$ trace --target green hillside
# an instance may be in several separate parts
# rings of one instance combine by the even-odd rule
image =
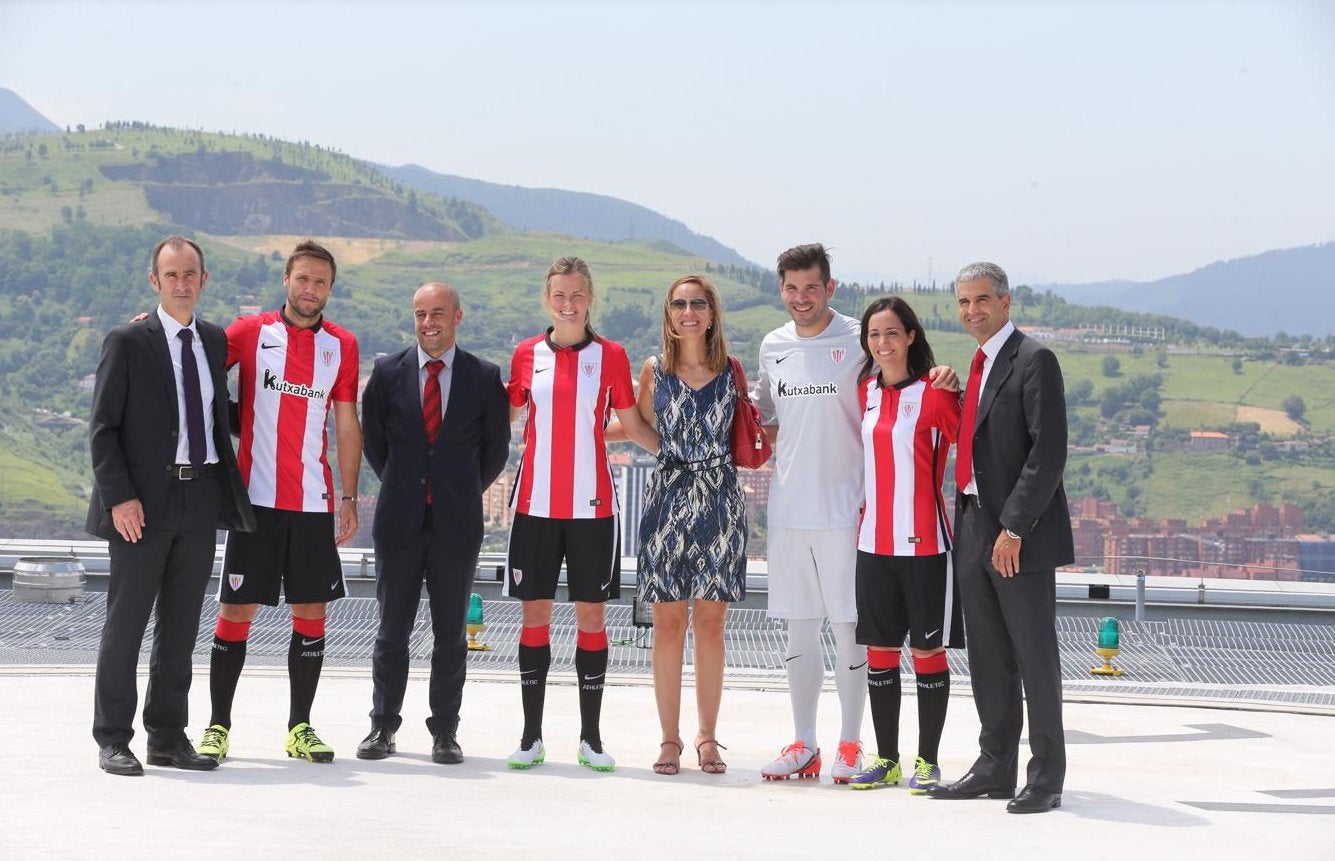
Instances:
[[[40,231],[79,219],[103,226],[129,226],[167,222],[221,235],[253,233],[301,233],[461,241],[508,229],[483,209],[456,199],[418,193],[389,179],[365,163],[317,145],[290,143],[269,138],[161,128],[139,123],[120,123],[92,131],[11,137],[0,140],[0,228]]]
[[[309,144],[122,124],[113,129],[4,139],[0,146],[0,534],[79,535],[89,476],[85,423],[92,394],[79,384],[94,372],[103,333],[156,301],[146,281],[146,255],[157,238],[171,230],[197,236],[207,252],[211,279],[201,304],[202,316],[225,324],[245,306],[277,307],[282,301],[281,268],[288,249],[305,234],[327,242],[341,261],[329,314],[360,337],[365,373],[375,355],[411,344],[410,296],[422,280],[446,279],[460,288],[465,310],[459,341],[506,368],[514,344],[548,324],[539,300],[545,269],[555,257],[574,253],[590,261],[596,283],[595,326],[626,346],[635,365],[659,349],[661,302],[666,285],[684,273],[707,271],[723,294],[732,349],[752,367],[762,334],[787,320],[771,274],[694,257],[666,243],[610,243],[512,231],[475,206],[406,190],[356,159]],[[1165,325],[1171,339],[1161,344],[1051,342],[1065,368],[1074,452],[1068,476],[1072,496],[1092,494],[1115,500],[1126,513],[1199,519],[1264,500],[1300,502],[1314,527],[1335,529],[1335,454],[1326,438],[1335,433],[1335,368],[1322,353],[1297,354],[1265,340],[1221,340],[1219,333],[1105,309],[1081,309],[1018,287],[1013,315],[1022,327],[1108,322]],[[975,346],[959,327],[952,293],[905,292],[929,331],[938,361],[963,369]],[[1206,455],[1184,451],[1187,430],[1230,430],[1241,443],[1230,453]],[[1097,447],[1130,436],[1134,424],[1154,424],[1155,431],[1133,454],[1098,454]],[[835,297],[840,310],[855,315],[879,289],[844,284]],[[1294,395],[1303,399],[1301,422],[1285,414]],[[338,223],[334,232],[295,228]],[[264,219],[285,229],[255,230]]]

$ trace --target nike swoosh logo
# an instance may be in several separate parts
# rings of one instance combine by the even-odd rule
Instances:
[[[849,671],[856,671],[868,666],[868,662],[864,661],[863,663],[856,666],[849,666]]]
[[[340,581],[334,581],[329,585],[330,590],[334,590],[338,588],[340,584]]]
[[[940,632],[940,627],[926,634],[926,638],[929,639],[936,635],[936,634]]]
[[[270,349],[281,348],[283,345],[274,345],[263,343],[261,343],[261,349],[266,349],[264,350]]]
[[[520,670],[520,676],[536,674],[541,670],[533,669],[531,670]]]
[[[866,408],[866,412],[870,412],[879,409],[880,403],[874,405],[870,405]]]
[[[781,363],[794,354],[789,353],[775,359],[775,363],[776,365]]]
[[[600,585],[600,591],[604,591],[610,588],[612,582],[610,578]]]
[[[605,673],[601,673],[597,675],[586,675],[583,677],[584,681],[595,681],[603,679],[605,677]]]
[[[784,659],[785,664],[786,663],[797,658],[803,657],[799,654],[800,655],[796,655],[790,656]]]
[[[547,366],[542,368],[535,368],[533,372],[536,376],[536,374],[544,372],[550,370]]]
[[[324,638],[320,637],[321,638],[309,639],[302,638],[301,643],[302,646],[310,646],[322,642]]]
[[[886,674],[891,672],[893,668],[883,668],[879,669],[869,669],[869,675],[879,675]]]

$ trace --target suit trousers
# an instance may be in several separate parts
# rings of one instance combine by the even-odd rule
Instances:
[[[1055,569],[1025,571],[1005,579],[991,565],[991,551],[997,535],[993,522],[973,503],[966,508],[956,546],[956,565],[965,619],[972,688],[980,721],[980,755],[970,770],[994,786],[1009,787],[1016,784],[1019,739],[1023,725],[1022,698],[1027,706],[1031,754],[1026,783],[1053,794],[1062,792],[1066,767],[1063,724],[1060,658],[1055,628]]]
[[[433,637],[429,691],[430,716],[425,723],[432,734],[457,731],[467,664],[466,618],[472,582],[475,575],[478,548],[474,546],[471,553],[431,531],[429,508],[422,528],[412,540],[391,548],[388,541],[376,543],[376,589],[380,620],[372,652],[373,692],[372,724],[396,731],[402,722],[401,711],[406,689],[409,665],[409,642],[419,607],[424,582],[428,594]]]
[[[170,749],[185,740],[188,721],[188,695],[192,680],[192,657],[199,628],[203,598],[212,572],[216,549],[216,527],[221,503],[223,474],[217,471],[189,482],[173,480],[162,515],[166,523],[147,522],[140,540],[133,544],[118,537],[109,541],[110,571],[104,624],[95,678],[93,737],[99,746],[130,742],[137,703],[137,664],[151,612],[155,617],[143,722],[150,749]]]

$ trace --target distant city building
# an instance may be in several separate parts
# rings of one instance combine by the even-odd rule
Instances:
[[[634,455],[624,452],[617,452],[608,457],[612,466],[621,508],[621,551],[623,556],[631,557],[638,555],[638,531],[643,509],[645,485],[657,462],[653,457],[638,453]]]
[[[1226,433],[1214,431],[1191,430],[1187,445],[1187,450],[1195,452],[1211,452],[1226,451],[1232,446],[1232,438]]]
[[[1305,525],[1301,508],[1287,503],[1277,507],[1263,503],[1191,526],[1182,518],[1118,518],[1114,504],[1091,497],[1071,500],[1077,566],[1099,566],[1109,573],[1267,580],[1335,579],[1335,538],[1300,534]]]
[[[765,510],[767,506],[771,483],[773,476],[773,469],[771,464],[767,464],[758,470],[739,470],[739,481],[745,494],[747,515],[749,520],[754,521],[758,512]]]
[[[484,523],[490,528],[508,527],[510,523],[510,500],[514,479],[514,471],[506,470],[484,492],[482,501]]]
[[[1298,566],[1303,572],[1303,580],[1322,582],[1335,582],[1335,536],[1307,534],[1301,534],[1295,537],[1298,548]]]

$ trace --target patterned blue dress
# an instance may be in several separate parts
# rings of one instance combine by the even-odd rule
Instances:
[[[697,391],[663,371],[660,356],[653,361],[655,388],[653,404],[661,443],[659,463],[647,482],[639,536],[638,570],[640,599],[651,603],[700,599],[732,602],[744,599],[747,531],[744,500],[730,448],[730,435],[737,395],[730,367]]]

